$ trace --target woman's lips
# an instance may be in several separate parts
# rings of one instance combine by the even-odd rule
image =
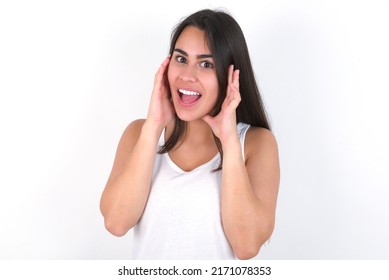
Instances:
[[[181,89],[178,90],[178,91],[181,103],[182,104],[185,106],[189,106],[194,104],[201,98],[201,94],[197,92],[189,90]]]

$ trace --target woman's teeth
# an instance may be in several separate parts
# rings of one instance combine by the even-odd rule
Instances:
[[[178,90],[178,91],[180,95],[180,99],[182,104],[186,104],[184,105],[187,106],[194,104],[201,98],[201,94],[197,92],[181,89]]]
[[[200,96],[200,93],[199,93],[192,91],[181,89],[178,90],[178,91],[183,94],[186,95],[195,95]]]

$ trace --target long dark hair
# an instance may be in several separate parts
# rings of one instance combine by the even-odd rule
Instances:
[[[255,78],[247,46],[243,32],[238,24],[232,16],[223,11],[205,9],[197,12],[189,16],[180,22],[175,28],[172,33],[169,53],[172,55],[177,40],[183,30],[188,26],[194,26],[204,31],[209,48],[214,59],[219,89],[217,102],[211,115],[215,116],[220,112],[222,104],[225,98],[228,84],[228,69],[229,65],[233,64],[235,69],[240,69],[239,78],[241,101],[236,110],[237,122],[247,123],[253,126],[265,128],[271,130]],[[159,153],[166,153],[173,149],[186,132],[186,122],[180,119],[175,114],[175,125],[171,136],[161,148]],[[221,157],[223,157],[222,145],[219,139],[214,135],[216,145],[220,153]],[[221,169],[221,163],[218,169]]]

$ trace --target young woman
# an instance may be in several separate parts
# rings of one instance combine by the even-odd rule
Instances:
[[[156,74],[148,114],[146,120],[136,120],[127,127],[120,140],[112,170],[101,199],[101,209],[108,231],[117,236],[122,236],[134,227],[134,259],[250,259],[257,255],[262,245],[271,235],[274,227],[276,203],[279,184],[279,161],[276,141],[270,129],[256,83],[243,33],[235,20],[225,12],[208,10],[202,10],[189,16],[176,27],[172,35],[169,55],[163,62]]]

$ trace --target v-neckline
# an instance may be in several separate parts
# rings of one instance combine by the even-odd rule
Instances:
[[[167,152],[163,154],[163,155],[171,167],[177,172],[185,174],[193,172],[199,169],[205,168],[212,164],[219,158],[220,158],[220,153],[218,152],[208,161],[188,171],[183,170],[183,169],[174,162],[171,158],[169,154],[169,152]],[[165,137],[165,132],[166,128],[164,128],[161,135],[162,141],[161,145],[162,144],[163,146],[166,142]]]
[[[183,169],[176,164],[170,157],[168,153],[165,153],[164,156],[167,161],[172,168],[176,171],[183,174],[187,174],[195,171],[201,169],[205,168],[212,164],[219,158],[220,158],[220,153],[217,153],[213,158],[206,162],[188,171],[183,170]]]

